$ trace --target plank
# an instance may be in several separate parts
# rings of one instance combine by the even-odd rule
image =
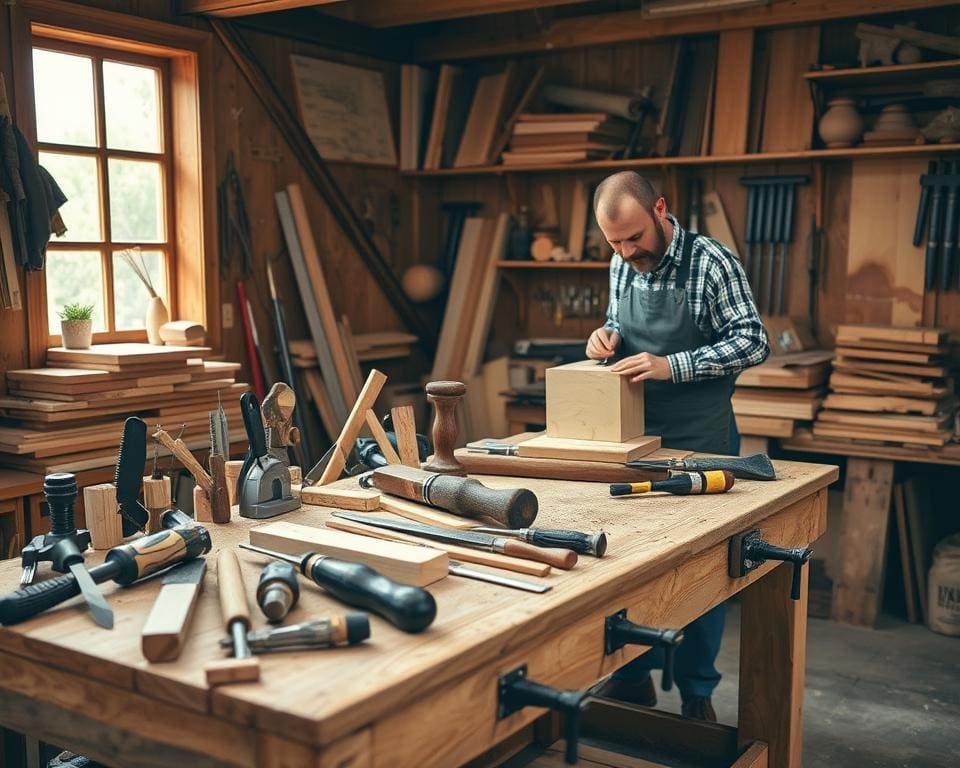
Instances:
[[[806,643],[809,567],[802,568],[800,600],[790,600],[792,569],[789,564],[781,564],[742,591],[740,642],[740,686],[737,740],[741,748],[747,748],[755,741],[763,740],[767,745],[770,765],[786,768],[800,768],[802,761],[803,698]]]
[[[458,68],[444,63],[440,68],[434,105],[424,157],[423,170],[438,170],[441,166],[441,161],[446,120],[446,116],[455,81],[459,72]]]
[[[906,352],[838,346],[835,353],[841,357],[855,359],[863,358],[873,360],[882,360],[907,363],[928,364],[936,360],[936,356],[928,353],[918,352]]]
[[[907,327],[903,326],[895,327],[881,325],[859,324],[855,325],[847,324],[841,324],[837,326],[836,337],[837,342],[874,341],[886,344],[893,343],[906,343],[939,346],[947,343],[949,335],[948,329],[931,327]]]
[[[389,578],[408,584],[426,586],[441,580],[447,576],[449,559],[446,553],[427,547],[412,546],[406,543],[376,539],[338,530],[309,526],[283,521],[276,521],[252,528],[249,532],[250,543],[262,547],[296,555],[306,552],[317,552],[323,555],[368,565]]]
[[[582,260],[585,242],[587,222],[589,213],[588,208],[590,204],[587,183],[576,179],[573,185],[573,197],[571,205],[571,210],[568,228],[567,250],[572,260],[577,261]]]
[[[480,254],[479,269],[480,274],[475,309],[471,310],[469,306],[464,307],[464,312],[468,320],[467,326],[469,333],[466,340],[466,350],[462,367],[459,375],[468,377],[480,371],[488,338],[490,334],[491,323],[496,303],[500,278],[497,262],[504,258],[510,226],[510,219],[508,213],[501,213],[493,226],[492,237],[489,251]]]
[[[896,483],[893,490],[893,498],[895,514],[904,591],[907,619],[911,623],[916,623],[919,616],[913,566],[907,521],[905,495],[902,483]]]
[[[414,468],[420,468],[418,443],[416,437],[415,408],[411,405],[404,405],[391,408],[391,414],[393,427],[396,437],[401,463]]]
[[[421,523],[461,530],[468,530],[479,524],[477,520],[464,518],[442,510],[389,494],[382,494],[380,500],[380,506],[385,510],[401,517]]]
[[[301,500],[305,503],[313,505],[355,511],[373,511],[380,508],[380,493],[374,490],[333,488],[329,486],[313,486],[299,487],[292,485],[290,490],[294,493],[299,493]]]
[[[880,430],[889,430],[893,433],[902,431],[938,434],[948,429],[952,424],[953,419],[952,415],[933,417],[877,413],[869,413],[828,410],[824,409],[817,416],[818,421],[826,423],[845,424],[856,426],[874,428]]]
[[[397,465],[402,463],[399,456],[390,441],[376,414],[372,409],[368,409],[364,416],[367,425],[371,432],[387,463],[391,465]]]
[[[805,150],[811,147],[814,114],[812,101],[803,74],[819,63],[820,26],[807,26],[771,30],[769,34],[769,69],[767,80],[769,84],[765,97],[761,143],[761,152],[772,152]]]
[[[741,372],[736,381],[737,387],[762,387],[800,389],[807,389],[821,385],[826,381],[830,371],[830,352],[801,352],[794,355],[785,355],[771,356],[762,364],[748,368]],[[811,361],[805,363],[804,358]]]
[[[484,390],[482,394],[484,399],[487,424],[489,428],[489,434],[506,436],[509,432],[506,408],[507,400],[501,393],[509,389],[509,358],[504,356],[487,362],[482,367],[482,377]]]
[[[922,304],[924,293],[924,270],[917,266],[924,264],[924,248],[911,244],[920,189],[917,179],[926,169],[926,158],[860,160],[853,160],[849,224],[849,243],[844,320],[848,323],[884,324],[906,326],[922,322]],[[891,357],[878,355],[858,354],[849,356],[927,363],[926,359]]]
[[[931,513],[928,492],[919,478],[908,478],[904,483],[904,498],[912,555],[912,560],[915,571],[922,620],[926,623],[928,612],[927,577],[932,558],[933,547],[935,543],[933,534],[934,524]]]
[[[837,564],[833,592],[831,615],[835,621],[862,626],[874,626],[882,603],[894,466],[892,461],[851,458],[847,461],[846,483],[844,489],[844,510],[840,534],[840,550],[844,555]]]
[[[713,155],[738,155],[747,151],[747,133],[750,114],[749,107],[754,37],[754,29],[740,29],[721,32],[719,37],[716,78],[714,88],[714,116],[711,145]]]
[[[873,413],[878,412],[898,413],[902,414],[913,413],[928,415],[933,415],[947,405],[947,401],[930,400],[893,396],[854,395],[831,393],[823,400],[823,407],[831,409],[864,411]]]
[[[866,394],[939,398],[947,396],[950,392],[947,388],[929,381],[900,379],[891,381],[885,378],[879,379],[866,375],[853,375],[845,373],[834,372],[829,379],[831,389],[835,392],[854,392]]]
[[[502,111],[512,71],[512,67],[507,70],[479,78],[464,130],[462,139],[452,167],[482,166],[487,163],[495,132],[499,126]]]
[[[84,350],[67,349],[63,347],[54,347],[47,350],[47,360],[51,363],[62,363],[67,362],[86,365],[96,370],[96,364],[123,366],[133,366],[147,364],[155,365],[169,363],[182,363],[191,358],[200,358],[211,353],[212,349],[208,347],[194,347],[162,346],[140,343],[115,343],[111,344],[95,344]]]
[[[518,444],[518,455],[523,458],[566,459],[620,463],[644,457],[661,447],[661,439],[656,436],[645,436],[621,443],[554,437],[543,434]]]
[[[813,432],[815,436],[837,437],[856,440],[864,440],[877,442],[900,443],[917,446],[943,447],[950,438],[952,433],[946,431],[934,434],[904,431],[904,430],[893,431],[885,428],[873,428],[869,427],[834,424],[817,420],[813,426]]]
[[[790,438],[793,434],[795,426],[794,420],[785,418],[751,416],[737,413],[736,418],[737,429],[741,435],[749,435],[767,437]]]
[[[335,442],[335,450],[318,483],[320,485],[325,485],[337,479],[345,467],[347,454],[353,449],[354,443],[363,425],[367,412],[372,408],[386,381],[386,376],[376,369],[372,369],[341,430]]]
[[[737,243],[725,211],[721,197],[717,191],[703,193],[701,203],[701,214],[706,227],[706,234],[724,245],[739,259],[740,253]]]

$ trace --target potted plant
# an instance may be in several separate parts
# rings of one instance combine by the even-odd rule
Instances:
[[[89,304],[72,303],[65,305],[60,313],[61,323],[61,331],[63,346],[68,349],[85,349],[90,348],[92,340],[92,316],[95,305]]]

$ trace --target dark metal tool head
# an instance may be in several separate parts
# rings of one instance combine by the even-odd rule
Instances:
[[[139,531],[145,531],[150,516],[139,500],[146,461],[146,438],[147,428],[145,422],[138,417],[130,417],[126,419],[120,441],[119,453],[115,471],[116,496],[122,518],[122,532],[127,537]]]

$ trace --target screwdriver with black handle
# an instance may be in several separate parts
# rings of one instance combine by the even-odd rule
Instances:
[[[569,549],[579,554],[587,554],[597,557],[602,557],[606,551],[607,543],[606,535],[602,530],[594,533],[586,533],[574,530],[531,528],[506,529],[486,526],[474,526],[470,530],[481,533],[486,533],[504,537],[515,538],[540,547]]]
[[[89,575],[95,584],[112,580],[123,587],[177,563],[196,558],[210,551],[211,543],[209,532],[201,525],[167,529],[108,550],[104,563],[89,569]],[[80,586],[72,573],[30,586],[0,597],[0,625],[11,625],[26,620],[79,594]]]
[[[298,567],[300,572],[339,600],[349,605],[367,609],[382,616],[402,630],[411,633],[417,633],[427,628],[434,620],[437,608],[435,600],[429,592],[419,587],[397,583],[374,569],[360,563],[338,559],[313,552],[296,555],[287,554],[240,542],[239,547],[291,563]]]

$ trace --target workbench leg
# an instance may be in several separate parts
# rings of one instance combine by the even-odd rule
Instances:
[[[840,622],[871,627],[875,626],[882,600],[894,471],[894,461],[857,458],[851,457],[847,461],[837,574],[834,583],[832,599],[831,618]]]
[[[754,741],[766,742],[769,747],[769,765],[774,768],[800,768],[802,761],[802,716],[807,618],[808,567],[802,568],[801,600],[790,599],[792,568],[789,564],[783,563],[742,591],[738,741],[741,750]]]

